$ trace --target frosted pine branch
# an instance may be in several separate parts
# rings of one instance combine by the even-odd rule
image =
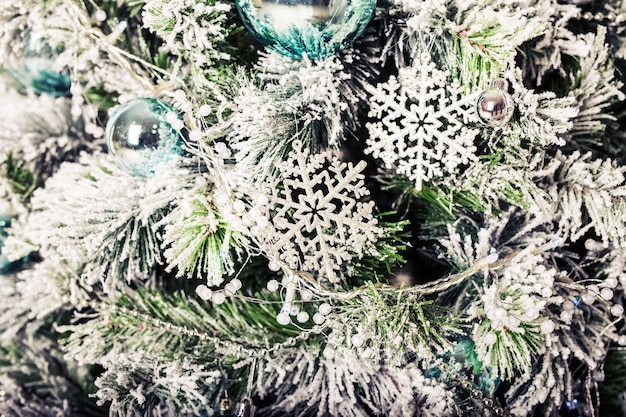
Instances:
[[[551,70],[556,70],[565,75],[562,68],[564,56],[584,57],[590,52],[589,47],[572,32],[569,25],[580,12],[579,6],[572,4],[564,4],[556,1],[537,2],[535,12],[535,18],[544,22],[545,29],[537,39],[522,46],[525,53],[521,56],[524,60],[523,68],[527,78],[536,79],[536,84],[540,85]]]
[[[224,218],[209,191],[195,188],[176,197],[175,208],[162,220],[166,224],[163,239],[164,255],[167,261],[167,270],[177,269],[177,277],[186,277],[206,278],[209,286],[221,285],[225,275],[234,274],[232,251],[242,252],[242,245],[246,244],[247,240],[239,231],[234,229]]]
[[[55,98],[46,95],[25,97],[10,89],[0,93],[0,111],[4,114],[11,114],[15,117],[0,120],[0,141],[3,151],[3,160],[9,152],[18,161],[35,174],[38,186],[42,185],[44,181],[56,171],[62,161],[71,161],[77,159],[81,151],[99,152],[103,145],[103,141],[89,137],[83,130],[84,124],[82,117],[75,118],[71,113],[70,101],[65,98]]]
[[[568,157],[560,153],[556,154],[556,159],[560,161],[562,165],[556,178],[559,182],[550,185],[549,191],[557,208],[557,218],[560,232],[574,241],[580,238],[588,231],[593,230],[601,239],[605,246],[611,244],[621,247],[625,246],[626,232],[626,227],[623,220],[626,209],[626,187],[624,183],[624,169],[616,166],[611,160],[592,159],[592,155],[576,152]]]
[[[34,212],[27,227],[22,231],[23,237],[41,246],[44,251],[62,249],[64,256],[85,264],[84,278],[87,285],[101,281],[107,291],[115,292],[120,283],[146,279],[161,260],[159,248],[159,230],[155,227],[167,212],[175,197],[175,193],[187,187],[187,172],[165,170],[148,180],[130,176],[106,160],[86,157],[79,163],[65,163],[57,174],[48,181],[46,188],[41,190],[33,197],[32,204]],[[42,228],[52,226],[55,232],[44,232]],[[126,192],[119,192],[124,186]]]
[[[10,286],[12,294],[7,294],[3,307],[0,311],[0,323],[4,324],[0,329],[0,339],[8,340],[23,331],[35,333],[42,328],[46,327],[54,315],[70,310],[75,306],[85,302],[89,299],[91,288],[85,288],[80,279],[80,266],[63,259],[57,255],[50,254],[46,260],[14,275],[11,283],[5,282],[3,294]]]
[[[457,415],[458,410],[450,393],[443,385],[426,376],[416,367],[408,367],[402,370],[396,369],[361,359],[352,351],[333,346],[327,346],[319,357],[303,350],[298,351],[295,355],[271,359],[264,364],[257,379],[257,388],[270,386],[275,388],[270,392],[278,396],[277,400],[269,409],[272,415],[339,415],[349,417],[368,417],[371,411],[384,411],[386,415],[399,417],[421,412],[428,417]],[[288,366],[291,370],[290,378],[284,371]],[[264,396],[267,390],[263,388],[259,393]]]
[[[199,4],[193,2],[182,0],[167,3],[159,0],[151,0],[146,3],[142,11],[144,22],[147,28],[157,33],[164,40],[166,48],[176,55],[190,55],[195,58],[203,57],[202,61],[189,60],[201,66],[210,65],[217,59],[230,58],[224,53],[215,47],[216,43],[223,42],[226,35],[225,25],[226,13],[230,11],[231,5],[225,3],[212,1]]]
[[[253,176],[266,176],[273,171],[273,167],[285,158],[293,141],[297,140],[314,149],[319,149],[327,146],[338,148],[346,133],[343,123],[344,119],[353,119],[357,116],[349,111],[354,107],[347,104],[352,97],[351,91],[342,84],[349,82],[351,76],[344,68],[342,63],[333,58],[314,63],[307,61],[291,62],[274,54],[270,54],[263,58],[262,64],[273,70],[258,75],[265,82],[258,82],[242,79],[241,89],[238,96],[234,98],[236,112],[228,120],[230,146],[236,151],[234,155],[239,169]]]
[[[119,354],[109,361],[102,363],[107,370],[94,382],[98,388],[96,396],[100,405],[108,404],[111,416],[119,416],[140,415],[154,417],[163,415],[196,416],[202,413],[213,414],[214,409],[211,405],[221,390],[223,384],[221,372],[214,370],[207,370],[204,366],[190,362],[186,359],[176,360],[138,353]]]
[[[570,134],[573,140],[579,142],[601,143],[601,137],[606,129],[607,124],[614,121],[615,117],[608,112],[612,103],[626,99],[626,95],[620,90],[623,84],[615,79],[615,68],[609,59],[610,49],[609,45],[605,43],[606,29],[600,26],[597,34],[585,34],[585,44],[590,45],[590,53],[580,58],[580,68],[577,72],[570,75],[570,81],[574,87],[569,95],[577,100],[580,109],[579,114],[573,120],[573,126]]]
[[[86,414],[96,417],[107,415],[106,411],[99,407],[89,398],[87,393],[76,378],[78,374],[85,374],[85,369],[75,367],[63,359],[63,354],[54,340],[49,339],[40,335],[32,334],[24,338],[22,343],[16,345],[4,342],[0,346],[0,385],[3,393],[0,405],[0,412],[6,416],[15,417],[57,417],[61,415],[69,417],[79,417]]]
[[[572,97],[559,98],[554,92],[537,93],[524,87],[521,72],[517,71],[514,75],[510,73],[509,80],[512,84],[513,98],[517,106],[517,110],[520,116],[519,121],[519,136],[541,146],[556,145],[561,146],[565,144],[564,137],[570,132],[574,125],[573,120],[579,116],[579,103]],[[523,146],[520,142],[519,147]]]

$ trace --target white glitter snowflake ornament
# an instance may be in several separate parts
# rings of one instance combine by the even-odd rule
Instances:
[[[370,193],[364,186],[362,171],[366,165],[363,161],[354,166],[350,163],[341,162],[334,154],[326,153],[312,155],[299,141],[295,141],[289,157],[277,167],[280,173],[280,177],[270,177],[263,182],[262,190],[267,196],[268,205],[256,207],[270,220],[260,234],[261,243],[271,258],[278,259],[294,270],[302,270],[314,274],[319,281],[340,282],[352,259],[361,257],[369,245],[373,245],[381,235],[382,231],[373,215],[374,203],[360,200]]]
[[[481,129],[473,127],[477,121],[475,111],[475,100],[457,80],[453,79],[448,71],[438,69],[428,54],[423,54],[416,58],[411,67],[401,68],[397,78],[392,76],[387,83],[379,84],[372,92],[370,116],[377,120],[368,124],[370,136],[367,142],[366,152],[383,161],[385,167],[407,176],[414,181],[417,190],[421,190],[423,182],[434,181],[448,175],[454,174],[460,166],[469,164],[477,159],[474,142]]]

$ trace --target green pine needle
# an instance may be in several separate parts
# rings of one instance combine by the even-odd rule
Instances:
[[[424,183],[420,191],[416,191],[414,182],[404,175],[382,174],[376,177],[382,185],[382,191],[397,193],[392,207],[403,216],[407,215],[414,205],[420,207],[420,218],[427,220],[436,218],[438,222],[453,222],[461,212],[484,212],[488,206],[478,195],[469,190],[454,190],[442,184],[436,184]]]
[[[230,298],[220,305],[211,304],[180,292],[168,294],[155,290],[141,289],[132,297],[124,295],[112,303],[106,302],[98,305],[98,310],[88,315],[89,319],[77,324],[64,326],[59,330],[66,334],[65,345],[68,352],[78,355],[82,352],[89,352],[89,358],[83,358],[88,363],[98,363],[99,359],[113,350],[124,352],[144,351],[148,353],[166,357],[178,357],[183,351],[198,363],[214,364],[240,360],[249,356],[247,352],[271,348],[277,343],[283,343],[287,338],[299,335],[300,330],[294,326],[282,326],[275,321],[281,305],[279,300],[266,291],[254,296],[262,302],[253,303],[237,298]],[[180,332],[184,328],[190,332]]]
[[[406,261],[402,255],[407,249],[407,242],[410,237],[410,232],[406,230],[406,226],[410,223],[406,221],[392,222],[382,221],[378,224],[385,234],[377,240],[375,247],[367,248],[366,252],[361,258],[354,261],[351,272],[354,278],[353,285],[360,281],[381,281],[381,277],[389,277],[394,269],[403,265]],[[389,218],[395,213],[383,213],[378,216],[381,219]]]
[[[35,176],[32,171],[22,167],[13,157],[12,152],[9,152],[5,161],[0,164],[4,167],[4,171],[3,175],[7,178],[12,187],[13,191],[22,196],[23,200],[27,200],[32,194],[37,187]]]
[[[413,292],[392,291],[377,284],[370,283],[362,295],[336,308],[341,311],[343,331],[350,337],[355,333],[365,335],[366,339],[363,346],[358,347],[360,352],[368,350],[385,360],[398,366],[408,360],[406,354],[419,352],[422,357],[429,352],[433,355],[450,348],[446,336],[458,331],[459,321],[446,309],[441,307]]]

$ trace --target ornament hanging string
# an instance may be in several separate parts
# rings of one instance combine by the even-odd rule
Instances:
[[[425,295],[438,293],[446,290],[462,282],[468,278],[476,274],[486,270],[495,270],[511,262],[515,259],[529,252],[534,255],[555,249],[563,244],[563,239],[558,237],[545,244],[536,248],[516,249],[500,260],[498,253],[493,253],[483,258],[477,260],[468,268],[460,273],[454,274],[426,284],[413,286],[399,289],[387,284],[376,284],[375,287],[382,290],[398,292],[404,294],[413,294],[420,293]],[[348,301],[362,294],[367,288],[360,288],[346,292],[335,292],[327,290],[318,283],[311,274],[301,271],[294,271],[293,274],[298,276],[303,279],[301,280],[316,291],[318,295],[331,299]]]

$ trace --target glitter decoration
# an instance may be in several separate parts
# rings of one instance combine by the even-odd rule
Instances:
[[[363,32],[373,16],[376,6],[376,0],[237,0],[237,7],[246,27],[262,44],[290,58],[299,60],[306,56],[312,59],[318,59],[330,56],[347,47]]]

